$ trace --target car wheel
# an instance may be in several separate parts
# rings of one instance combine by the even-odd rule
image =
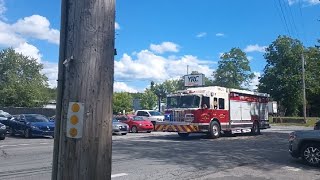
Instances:
[[[254,135],[259,135],[260,133],[260,129],[259,124],[256,120],[253,124],[252,128],[251,129],[251,134]]]
[[[303,160],[303,161],[312,166],[320,166],[320,144],[311,143],[307,143],[309,144],[304,145],[301,150],[301,156]]]
[[[151,133],[151,131],[147,131],[147,133]]]
[[[132,126],[131,131],[134,133],[138,133],[138,130],[136,126]]]
[[[213,121],[210,123],[209,138],[214,139],[219,138],[221,134],[221,128],[218,122],[217,121]]]
[[[26,129],[24,132],[24,137],[27,138],[31,138],[32,137],[30,129]]]
[[[0,137],[0,140],[4,140],[6,136],[4,135],[6,134],[2,134]]]
[[[189,133],[178,133],[178,134],[180,137],[185,138],[189,136]]]
[[[128,133],[122,133],[122,135],[126,135]]]
[[[15,136],[16,132],[15,131],[11,126],[9,129],[9,133],[11,136]]]

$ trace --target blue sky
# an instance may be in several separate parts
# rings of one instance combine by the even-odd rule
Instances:
[[[228,51],[233,47],[237,47],[246,52],[253,72],[259,77],[266,63],[263,57],[264,47],[268,45],[280,35],[289,35],[302,41],[305,46],[315,46],[317,38],[320,38],[320,2],[316,0],[228,0],[134,0],[116,0],[116,46],[118,54],[115,58],[115,91],[141,91],[149,85],[151,81],[161,82],[167,79],[174,79],[186,74],[188,65],[189,71],[196,70],[205,74],[209,77],[216,68],[220,54]],[[0,48],[13,47],[18,51],[27,55],[38,58],[45,67],[43,71],[49,78],[51,87],[56,85],[57,67],[59,43],[60,15],[60,1],[27,0],[0,0]],[[252,81],[252,87],[257,83],[257,77]]]

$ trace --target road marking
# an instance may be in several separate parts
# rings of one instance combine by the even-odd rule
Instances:
[[[124,173],[121,173],[117,174],[111,175],[111,178],[119,177],[123,176],[127,176],[129,174]]]
[[[281,168],[283,169],[296,172],[301,171],[301,169],[299,168],[292,167],[288,166],[285,166]]]
[[[29,144],[18,144],[18,146],[27,146],[31,144]]]
[[[1,145],[0,148],[5,147],[15,147],[19,145]]]
[[[39,144],[45,145],[46,144],[50,144],[48,143],[41,143]]]

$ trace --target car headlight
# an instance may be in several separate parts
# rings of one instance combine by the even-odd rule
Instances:
[[[144,124],[139,124],[139,126],[142,126]]]
[[[0,129],[6,129],[6,126],[4,125],[0,127]]]

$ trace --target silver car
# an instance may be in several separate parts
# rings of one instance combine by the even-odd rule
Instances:
[[[112,124],[113,134],[121,135],[125,135],[127,134],[129,130],[129,126],[127,124],[119,122],[119,121],[114,118],[113,117]]]
[[[302,158],[303,161],[310,165],[315,166],[320,166],[320,131],[318,130],[310,130],[306,131],[295,131],[289,134],[289,151],[292,156],[293,157],[298,158]]]

